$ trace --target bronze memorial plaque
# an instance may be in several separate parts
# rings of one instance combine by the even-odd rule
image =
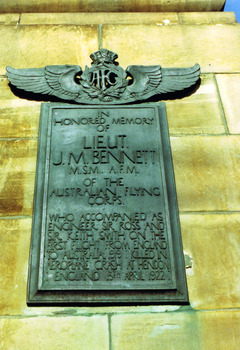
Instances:
[[[118,55],[106,49],[101,49],[89,55],[92,61],[90,67],[86,66],[84,72],[79,65],[50,65],[40,68],[17,69],[7,66],[7,75],[14,92],[22,97],[44,99],[55,103],[43,104],[41,112],[31,248],[30,255],[28,287],[28,304],[74,304],[95,303],[100,304],[187,303],[188,299],[175,186],[166,114],[164,103],[140,103],[156,96],[160,98],[178,98],[193,92],[200,82],[200,65],[181,68],[164,68],[159,65],[131,65],[124,69],[117,62]],[[56,103],[56,98],[62,100],[66,103]]]
[[[40,125],[36,182],[28,290],[28,304],[101,303],[107,304],[170,303],[186,303],[188,300],[176,194],[166,115],[164,103],[151,103],[115,106],[108,105],[86,106],[62,103],[47,103],[42,105]]]

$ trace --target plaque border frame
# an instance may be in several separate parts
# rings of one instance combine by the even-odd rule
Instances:
[[[31,306],[44,305],[100,305],[128,305],[151,304],[188,304],[188,295],[183,252],[177,198],[173,166],[165,103],[161,102],[159,103],[147,103],[124,105],[78,105],[62,103],[43,103],[41,107],[41,113],[39,125],[39,136],[37,160],[37,166],[35,182],[33,218],[29,264],[28,277],[27,300],[27,304]],[[57,290],[42,291],[38,283],[39,279],[38,271],[41,271],[40,255],[41,241],[42,213],[44,205],[44,190],[46,159],[46,146],[49,141],[49,130],[48,126],[49,120],[52,116],[52,109],[57,108],[76,108],[99,109],[124,108],[143,108],[150,107],[154,108],[159,119],[160,131],[160,142],[162,146],[162,151],[169,211],[172,243],[174,256],[174,262],[176,278],[176,289],[128,290]]]

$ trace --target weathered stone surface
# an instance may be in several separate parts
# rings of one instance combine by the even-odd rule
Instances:
[[[0,343],[2,349],[10,349],[15,350],[22,349],[26,350],[37,349],[47,349],[51,350],[60,349],[69,350],[76,349],[87,350],[91,349],[98,350],[107,350],[109,349],[107,316],[78,317],[53,317],[49,318],[45,317],[37,317],[14,319],[10,318],[0,319]]]
[[[115,350],[152,350],[165,348],[168,349],[184,349],[203,350],[207,349],[218,350],[238,350],[240,345],[239,326],[240,311],[233,311],[195,312],[180,312],[175,313],[124,315],[117,315],[112,317],[112,343]]]
[[[27,275],[29,251],[31,228],[31,219],[14,220],[8,219],[0,219],[0,233],[1,231],[0,240],[1,251],[0,260],[0,268],[1,272],[0,277],[0,311],[1,315],[15,314],[20,314],[25,306],[26,304],[26,293]],[[0,340],[1,347],[4,348],[2,344]]]
[[[240,74],[230,74],[228,75],[216,75],[218,85],[227,121],[230,132],[234,134],[240,133],[240,120],[239,116],[240,106],[239,90],[240,84]]]
[[[240,300],[239,287],[240,273],[239,269],[240,253],[240,214],[201,214],[195,215],[181,215],[180,219],[181,223],[183,244],[184,251],[189,257],[190,263],[186,271],[188,284],[189,298],[191,306],[195,309],[218,309],[235,308],[239,307]]]
[[[205,25],[197,26],[195,25],[181,26],[133,25],[103,25],[103,47],[111,47],[111,50],[119,54],[119,61],[123,67],[132,64],[152,65],[160,64],[164,67],[186,67],[197,62],[200,64],[202,73],[207,72],[239,72],[240,50],[240,26],[234,24],[232,25]],[[126,42],[127,44],[127,55],[126,52]]]
[[[176,183],[180,211],[231,211],[240,210],[240,191],[239,187],[240,169],[239,165],[240,149],[240,138],[235,136],[191,136],[187,137],[172,137],[171,142]]]
[[[23,140],[3,141],[0,141],[1,154],[0,171],[0,216],[27,215],[31,215],[32,213],[34,184],[36,163],[37,143],[35,140]]]
[[[40,113],[40,105],[34,106],[27,106],[8,108],[0,108],[0,138],[33,137],[37,137],[38,131],[38,124]]]
[[[240,325],[240,314],[239,310],[223,311],[203,312],[199,313],[198,317],[200,321],[201,327],[202,349],[221,350],[239,350],[240,346],[240,331],[239,333]]]
[[[175,313],[150,314],[120,315],[112,316],[112,342],[114,350],[143,350],[168,349],[186,349],[186,343],[188,349],[200,350],[199,327],[197,316],[194,313],[179,312]]]
[[[48,26],[0,26],[0,34],[1,38],[0,49],[1,54],[0,59],[0,74],[6,74],[6,65],[18,68],[43,67],[47,65],[66,64],[72,64],[85,66],[85,64],[90,64],[90,60],[89,56],[92,52],[96,51],[98,47],[97,30],[97,26]]]
[[[38,127],[40,112],[40,102],[32,101],[27,101],[29,100],[19,98],[13,94],[8,84],[8,79],[5,77],[0,77],[0,92],[1,90],[0,99],[0,138],[14,138],[37,137],[38,133]]]
[[[237,23],[236,17],[234,12],[186,12],[182,13],[179,13],[179,20],[181,24],[228,24]]]
[[[46,307],[26,307],[22,310],[22,314],[25,316],[64,316],[62,315],[69,316],[82,316],[86,315],[91,316],[95,314],[107,314],[109,315],[113,313],[118,314],[127,314],[132,313],[136,314],[147,313],[154,313],[158,314],[159,313],[172,312],[179,311],[182,307],[179,305],[150,305],[146,306],[110,306],[102,307],[98,306],[94,307],[61,307],[57,306],[53,307],[46,306]]]
[[[20,25],[47,24],[69,24],[73,25],[98,24],[141,24],[150,24],[154,23],[166,25],[177,24],[179,23],[178,14],[173,12],[173,13],[164,12],[166,13],[158,12],[140,12],[136,13],[132,12],[127,12],[123,13],[119,12],[109,12],[111,13],[103,12],[97,12],[93,13],[28,13],[22,13],[21,18]]]
[[[188,97],[182,99],[166,101],[168,122],[169,126],[170,134],[221,134],[225,132],[224,126],[222,120],[222,113],[217,91],[213,76],[209,74],[209,75],[201,75],[201,85],[195,93]]]
[[[122,12],[131,11],[141,12],[170,11],[170,12],[174,11],[178,12],[183,11],[220,11],[226,0],[171,0],[173,1],[165,0],[141,0],[137,2],[125,0],[114,1],[108,0],[93,0],[95,1],[83,0],[80,2],[77,0],[54,0],[50,1],[42,0],[30,0],[32,1],[24,0],[2,0],[0,6],[0,12],[54,12],[96,12],[103,11],[108,12],[113,11],[113,12],[117,11]]]

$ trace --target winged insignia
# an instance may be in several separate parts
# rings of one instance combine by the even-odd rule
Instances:
[[[159,65],[146,66],[140,65],[134,65],[128,66],[126,70],[120,67],[116,61],[119,56],[115,53],[104,48],[89,55],[93,62],[90,68],[87,65],[83,72],[81,67],[76,65],[51,65],[44,68],[26,69],[15,69],[11,67],[7,67],[7,75],[10,83],[19,89],[38,94],[52,95],[64,100],[71,100],[77,103],[92,104],[119,104],[132,102],[140,100],[145,100],[155,95],[162,95],[186,89],[194,85],[199,80],[200,72],[200,66],[197,64],[188,68],[163,68]]]

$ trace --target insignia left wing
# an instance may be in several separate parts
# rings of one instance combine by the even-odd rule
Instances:
[[[46,66],[45,68],[25,69],[15,69],[11,67],[7,67],[7,75],[10,83],[18,88],[26,91],[31,92],[42,94],[53,95],[62,99],[69,100],[75,100],[78,96],[81,90],[80,85],[75,82],[75,77],[79,72],[79,75],[82,71],[80,66],[70,65],[57,65],[55,66]]]

